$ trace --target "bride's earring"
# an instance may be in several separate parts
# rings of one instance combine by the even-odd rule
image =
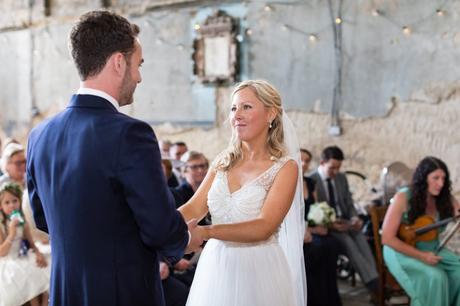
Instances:
[[[272,127],[272,122],[269,122],[269,128],[270,130],[273,126]]]

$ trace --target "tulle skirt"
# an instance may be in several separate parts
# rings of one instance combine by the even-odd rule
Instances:
[[[17,306],[21,305],[44,292],[48,290],[49,286],[49,268],[40,268],[36,265],[34,253],[29,252],[27,256],[22,257],[12,256],[0,257],[0,306]]]
[[[187,302],[187,306],[295,306],[294,291],[288,263],[282,249],[273,236],[270,241],[254,244],[233,243],[212,239],[208,241],[201,255]]]

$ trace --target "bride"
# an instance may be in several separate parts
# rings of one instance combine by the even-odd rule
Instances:
[[[194,218],[201,219],[210,211],[213,225],[201,227],[202,234],[208,242],[201,255],[186,306],[306,306],[306,288],[302,249],[304,226],[303,222],[300,161],[298,144],[292,124],[283,112],[279,93],[266,81],[252,80],[239,83],[233,91],[230,118],[233,134],[229,148],[220,154],[213,163],[212,168],[198,190],[189,202],[179,209],[187,221]]]

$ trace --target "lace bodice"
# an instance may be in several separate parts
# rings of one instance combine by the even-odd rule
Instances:
[[[284,164],[291,158],[289,157],[283,157],[275,162],[272,166],[257,177],[244,185],[239,189],[231,193],[228,186],[227,172],[217,171],[215,178],[208,194],[208,206],[212,219],[213,224],[225,224],[245,221],[256,218],[259,215],[268,192],[277,174]]]

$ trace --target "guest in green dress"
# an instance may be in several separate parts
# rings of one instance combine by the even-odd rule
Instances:
[[[440,252],[436,253],[439,242],[437,238],[431,241],[418,241],[414,247],[398,238],[397,234],[400,223],[407,223],[412,224],[419,217],[423,215],[429,215],[435,220],[441,220],[457,214],[460,207],[459,202],[451,195],[451,183],[448,169],[444,162],[434,157],[426,157],[419,164],[414,173],[410,187],[403,189],[395,195],[385,217],[383,225],[382,240],[384,247],[384,259],[389,270],[410,297],[412,306],[446,306],[451,305],[460,306],[460,257],[444,248]]]

